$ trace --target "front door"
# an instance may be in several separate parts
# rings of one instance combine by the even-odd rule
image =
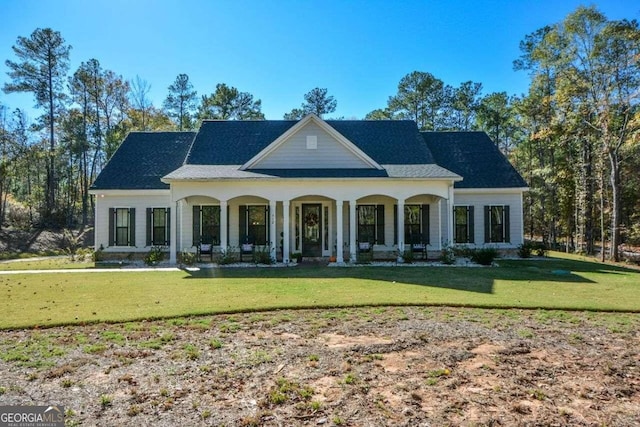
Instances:
[[[302,255],[308,257],[318,257],[322,256],[322,204],[302,204],[302,216],[301,220],[302,224]]]

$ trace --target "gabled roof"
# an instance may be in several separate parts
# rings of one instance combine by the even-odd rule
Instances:
[[[241,170],[245,170],[259,167],[261,161],[266,158],[284,144],[297,132],[301,130],[310,123],[314,123],[322,130],[328,134],[339,144],[347,150],[348,155],[353,155],[370,168],[382,170],[382,167],[366,153],[338,132],[326,122],[321,119],[315,114],[309,114],[298,122],[275,140],[269,144],[245,163],[241,166]]]
[[[463,177],[463,181],[454,183],[455,188],[527,188],[527,184],[486,133],[482,132],[422,132],[422,135],[435,159],[437,164]]]
[[[130,132],[91,186],[91,190],[123,189],[168,189],[169,185],[162,182],[161,178],[182,165],[196,132]]]
[[[217,165],[243,165],[267,147],[300,121],[263,120],[261,121],[203,121],[184,164]],[[421,138],[414,121],[398,121],[386,120],[376,121],[348,120],[327,120],[326,124],[330,126],[378,164],[432,164],[436,162]]]

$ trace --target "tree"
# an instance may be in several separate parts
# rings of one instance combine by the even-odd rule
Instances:
[[[451,130],[468,131],[475,128],[475,123],[476,115],[480,106],[480,96],[482,89],[482,84],[470,81],[466,81],[461,84],[459,88],[454,89],[451,100],[451,110],[449,115],[450,119],[448,128]]]
[[[152,87],[147,81],[138,76],[130,82],[131,89],[131,102],[135,108],[140,112],[140,122],[135,129],[137,130],[147,131],[148,122],[148,116],[149,111],[153,106],[147,95]]]
[[[193,86],[191,83],[187,74],[179,74],[174,81],[168,88],[169,92],[163,104],[164,109],[169,117],[173,118],[177,126],[179,131],[192,128],[192,115],[196,105],[196,101],[197,91],[193,90]]]
[[[287,120],[297,120],[311,113],[315,114],[319,117],[321,117],[325,114],[334,113],[337,107],[337,102],[333,96],[328,95],[328,90],[325,88],[315,88],[304,95],[305,102],[302,104],[300,109],[293,108],[290,113],[285,113],[284,118]]]
[[[388,99],[388,109],[402,119],[414,120],[418,125],[421,130],[438,130],[441,113],[447,102],[444,82],[434,76],[430,73],[414,71],[401,79],[398,85],[398,93]]]
[[[610,21],[594,7],[579,7],[562,22],[550,27],[546,27],[527,37],[521,45],[524,55],[516,64],[517,68],[529,70],[535,84],[542,82],[554,88],[542,100],[549,108],[550,116],[546,133],[555,136],[547,141],[557,143],[577,141],[578,156],[567,150],[567,155],[573,155],[579,168],[576,172],[578,193],[584,195],[587,202],[594,190],[589,187],[594,180],[599,184],[601,231],[602,246],[607,238],[604,225],[605,216],[610,215],[611,259],[618,260],[621,231],[625,186],[629,180],[623,175],[627,170],[624,166],[625,155],[633,151],[626,148],[637,136],[640,127],[634,119],[638,111],[640,94],[640,29],[637,21]],[[576,212],[583,199],[579,196]],[[603,246],[602,256],[606,253]]]
[[[254,100],[253,95],[247,92],[240,92],[237,88],[221,83],[216,85],[216,91],[210,95],[203,95],[198,110],[197,116],[199,120],[211,119],[226,120],[264,120],[264,115],[261,111],[261,100]]]
[[[3,89],[6,93],[19,92],[32,92],[35,97],[37,107],[47,109],[44,121],[49,131],[49,135],[46,189],[45,215],[47,219],[55,208],[56,196],[55,149],[56,149],[55,128],[58,114],[65,98],[64,87],[68,66],[70,46],[66,44],[60,33],[49,28],[42,29],[38,28],[28,37],[18,37],[17,43],[12,48],[19,62],[7,60],[5,64],[9,69],[8,75],[13,81],[5,84]]]
[[[386,108],[384,109],[377,109],[372,111],[365,116],[365,120],[390,120],[394,118],[393,113]]]
[[[506,92],[499,92],[490,94],[482,98],[477,109],[477,123],[479,128],[485,131],[505,154],[508,154],[513,144],[513,134],[515,130],[513,120],[514,115],[512,107],[513,99],[508,96]]]

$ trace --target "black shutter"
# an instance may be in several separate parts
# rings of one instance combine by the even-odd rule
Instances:
[[[421,206],[422,224],[422,243],[426,244],[430,244],[430,204],[424,204]]]
[[[193,220],[192,227],[193,234],[192,235],[192,245],[197,247],[200,243],[200,218],[201,206],[197,205],[194,205],[192,211],[192,216]]]
[[[230,237],[230,217],[229,212],[230,214],[230,208],[228,204],[226,208],[227,212],[226,230],[227,232],[227,247],[229,247]]]
[[[109,226],[108,233],[108,246],[114,246],[115,244],[115,209],[113,208],[109,208],[108,213],[108,228]]]
[[[129,246],[133,246],[134,247],[136,246],[135,237],[135,231],[136,233],[135,226],[135,208],[130,208],[129,211]]]
[[[247,235],[248,230],[247,229],[247,205],[239,205],[239,221],[238,246],[240,246],[244,243],[248,236]]]
[[[170,216],[171,208],[166,208],[165,211],[166,224],[165,245],[168,246],[170,245],[170,240],[171,232],[170,234],[171,226],[171,218]]]
[[[377,214],[376,221],[376,244],[383,245],[385,244],[385,205],[376,205],[376,216]]]
[[[146,208],[146,246],[151,246],[153,241],[152,236],[152,228],[153,216],[153,212],[152,208]]]
[[[468,239],[469,243],[474,243],[475,241],[474,219],[474,206],[468,206],[467,208],[468,234]]]
[[[510,238],[510,208],[509,206],[505,206],[503,207],[504,211],[504,218],[503,216],[504,224],[504,241],[510,243],[511,239]]]
[[[394,205],[394,245],[397,245],[398,243],[398,205]]]
[[[484,233],[485,237],[484,239],[485,243],[489,243],[490,241],[491,234],[490,229],[490,206],[484,206]]]

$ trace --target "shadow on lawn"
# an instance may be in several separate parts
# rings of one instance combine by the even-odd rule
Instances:
[[[295,267],[287,268],[211,268],[188,272],[187,279],[232,278],[263,279],[341,279],[383,281],[483,293],[492,293],[495,281],[555,282],[559,284],[584,283],[597,283],[579,274],[580,273],[623,274],[636,271],[619,267],[581,261],[548,259],[539,261],[517,260],[499,260],[500,267],[485,268],[465,267],[376,267],[332,268],[321,266],[306,268]]]

